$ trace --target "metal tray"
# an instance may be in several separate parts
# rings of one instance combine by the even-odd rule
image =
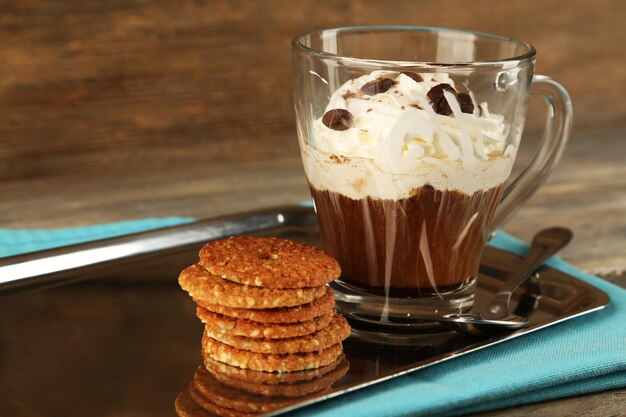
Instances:
[[[0,415],[25,416],[133,415],[137,413],[156,416],[176,415],[173,402],[179,393],[186,390],[202,360],[200,354],[202,326],[195,316],[193,302],[176,284],[177,272],[197,259],[197,251],[203,242],[231,235],[247,233],[282,236],[319,245],[315,216],[311,208],[285,207],[209,220],[155,231],[0,260]],[[276,415],[330,398],[523,335],[602,308],[610,302],[608,296],[602,291],[560,271],[545,266],[531,283],[513,294],[517,313],[526,315],[531,323],[529,327],[515,332],[480,338],[444,331],[410,335],[355,331],[343,345],[349,369],[340,379],[317,393],[284,399],[263,397],[227,388],[234,407],[242,403],[268,411],[271,403],[284,405],[265,414]],[[480,310],[520,261],[518,255],[487,247],[482,258],[475,309]]]

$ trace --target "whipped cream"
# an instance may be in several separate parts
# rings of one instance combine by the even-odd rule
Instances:
[[[314,121],[309,142],[301,144],[305,171],[312,186],[319,190],[335,191],[354,199],[368,197],[386,199],[399,199],[409,197],[415,188],[428,184],[439,190],[457,190],[470,195],[477,191],[490,189],[503,183],[509,176],[517,149],[511,145],[506,146],[509,128],[503,116],[489,113],[486,103],[476,104],[473,94],[469,93],[473,106],[472,113],[463,112],[455,94],[444,90],[443,94],[451,110],[449,115],[436,114],[427,93],[436,85],[447,84],[459,91],[447,73],[419,74],[423,81],[416,81],[413,77],[397,72],[375,71],[369,74],[346,82],[331,97],[325,111],[344,108],[353,116],[343,131],[327,127],[321,118]],[[391,78],[395,83],[385,91],[369,95],[360,90],[365,84],[382,78]]]

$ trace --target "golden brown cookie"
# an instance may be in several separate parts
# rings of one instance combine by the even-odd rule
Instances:
[[[342,347],[341,342],[322,351],[305,353],[281,354],[265,354],[254,352],[240,350],[220,342],[209,337],[204,333],[202,343],[203,355],[222,362],[245,369],[270,372],[290,372],[321,367],[329,364],[335,361],[342,353]]]
[[[194,376],[193,385],[204,397],[213,403],[221,407],[230,408],[247,413],[265,413],[294,404],[296,401],[292,398],[274,397],[260,396],[256,394],[236,389],[222,383],[216,379],[203,367],[199,367]]]
[[[188,389],[188,392],[191,399],[205,410],[214,415],[217,415],[223,417],[249,417],[258,416],[260,413],[248,413],[228,407],[224,407],[220,405],[216,404],[207,398],[192,384]]]
[[[189,390],[185,390],[178,395],[175,401],[175,408],[176,412],[179,417],[214,417],[215,414],[207,411],[193,400],[190,395]]]
[[[190,294],[192,298],[206,302],[230,307],[241,308],[261,309],[281,307],[290,307],[308,303],[326,293],[326,287],[287,289],[277,289],[263,288],[239,284],[219,277],[209,272],[199,265],[195,264],[183,270],[179,276],[179,285]]]
[[[217,330],[213,327],[208,325],[205,328],[205,334],[211,338],[240,350],[269,354],[285,354],[309,352],[316,352],[327,348],[341,342],[349,336],[350,332],[350,327],[344,317],[335,312],[329,325],[314,333],[308,335],[283,339],[276,339],[252,338],[237,336]]]
[[[201,265],[211,272],[223,278],[243,284],[267,288],[301,288],[322,286],[340,276],[340,265],[332,258],[320,250],[310,245],[289,240],[270,237],[239,236],[208,243],[202,248],[199,254]]]
[[[202,307],[198,306],[196,312],[197,315],[210,331],[210,333],[224,333],[235,336],[253,338],[282,339],[307,335],[315,332],[328,326],[332,319],[334,313],[331,312],[307,322],[293,323],[263,323],[242,319],[236,319],[208,311]]]
[[[237,389],[260,395],[267,396],[297,397],[316,393],[320,393],[325,391],[332,387],[332,385],[346,374],[349,368],[349,363],[345,358],[341,358],[334,363],[328,366],[332,368],[329,372],[319,377],[290,384],[286,383],[276,384],[263,384],[243,381],[214,371],[210,368],[209,370],[215,378],[224,384]],[[257,371],[248,371],[251,372],[259,372]]]
[[[316,379],[334,370],[342,359],[343,355],[336,361],[328,365],[318,368],[292,372],[267,372],[244,369],[221,362],[204,355],[204,364],[207,370],[214,375],[222,375],[232,380],[236,380],[251,384],[268,385],[274,385],[295,384]]]
[[[210,311],[234,318],[250,320],[263,323],[292,323],[309,321],[315,318],[333,311],[335,303],[332,290],[327,286],[324,294],[309,303],[292,307],[288,307],[265,309],[256,309],[234,308],[211,303],[204,302],[200,300],[194,300],[197,304]]]

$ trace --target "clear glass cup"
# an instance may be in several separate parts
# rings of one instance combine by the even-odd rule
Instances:
[[[481,253],[492,231],[503,224],[544,182],[563,151],[571,129],[572,109],[570,98],[563,87],[547,77],[534,75],[535,49],[524,41],[474,32],[422,27],[350,27],[317,31],[294,38],[292,45],[295,107],[300,148],[315,207],[325,250],[342,266],[342,278],[333,284],[339,310],[353,319],[369,323],[392,326],[421,325],[441,315],[467,311],[472,306]],[[547,126],[541,144],[533,160],[514,181],[508,180],[521,139],[530,94],[542,94],[548,106]]]

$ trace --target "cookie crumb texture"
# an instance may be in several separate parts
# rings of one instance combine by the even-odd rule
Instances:
[[[309,335],[327,327],[333,318],[333,312],[327,313],[309,321],[293,323],[261,323],[250,320],[233,318],[212,312],[202,307],[197,306],[196,314],[205,325],[208,331],[214,333],[225,333],[231,336],[241,336],[249,338],[281,339]]]
[[[229,280],[223,279],[216,275],[211,273],[199,265],[192,265],[181,272],[179,279],[180,286],[189,293],[192,298],[210,303],[215,303],[226,307],[256,309],[269,309],[281,307],[293,307],[308,303],[324,295],[327,287],[322,286],[318,287],[283,289],[259,287],[239,284]]]
[[[313,333],[302,336],[294,337],[268,339],[270,338],[253,338],[241,336],[236,336],[230,331],[224,332],[210,324],[206,325],[205,331],[207,336],[222,343],[243,351],[271,354],[279,354],[302,353],[314,352],[324,350],[341,342],[349,336],[350,332],[350,328],[346,320],[340,314],[334,314],[329,324]]]
[[[325,291],[323,295],[308,303],[290,307],[285,307],[265,309],[254,309],[226,307],[215,303],[210,303],[194,298],[194,301],[200,306],[209,311],[233,318],[244,319],[267,324],[272,323],[298,323],[313,320],[322,315],[327,314],[333,311],[335,303],[332,291],[329,287],[325,287]]]
[[[338,343],[321,351],[284,354],[269,354],[240,350],[211,338],[205,334],[202,343],[204,356],[234,366],[255,371],[274,372],[291,372],[317,368],[325,366],[334,362],[343,354],[342,345]]]
[[[222,278],[242,284],[259,287],[280,289],[314,287],[322,286],[339,277],[341,271],[338,263],[331,257],[321,250],[306,244],[272,237],[264,238],[248,236],[241,236],[208,243],[200,250],[200,264],[210,272]]]

